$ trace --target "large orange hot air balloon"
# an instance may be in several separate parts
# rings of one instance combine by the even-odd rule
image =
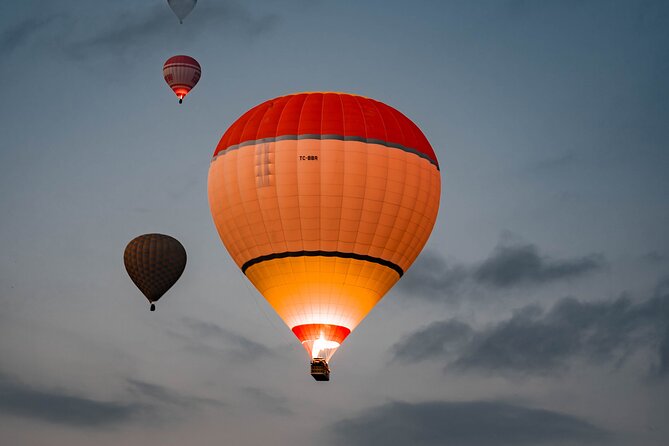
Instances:
[[[150,310],[155,311],[155,303],[173,286],[183,273],[187,259],[187,254],[182,244],[171,236],[160,234],[145,234],[135,238],[128,243],[124,252],[124,264],[131,279],[144,295],[150,303]]]
[[[216,149],[209,170],[208,189],[211,212],[220,237],[235,262],[295,334],[312,358],[312,374],[318,380],[329,380],[328,360],[344,340],[411,265],[427,241],[437,217],[440,195],[440,172],[435,153],[419,128],[398,110],[375,100],[350,94],[313,92],[293,94],[266,101],[245,113],[225,132]]]
[[[201,76],[201,68],[198,62],[192,57],[184,55],[178,55],[169,58],[164,64],[163,69],[164,79],[179,99],[179,103],[182,103],[183,99],[198,82]]]

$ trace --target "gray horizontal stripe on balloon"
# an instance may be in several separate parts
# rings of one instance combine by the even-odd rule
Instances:
[[[238,144],[229,146],[214,157],[212,161],[228,152],[247,146],[266,143],[276,142],[286,140],[306,140],[310,139],[321,140],[330,140],[353,141],[380,145],[405,151],[416,155],[427,160],[439,170],[439,167],[436,162],[426,154],[415,149],[398,144],[377,139],[354,136],[346,136],[335,134],[302,134],[300,135],[283,135],[276,137],[271,137],[245,141]]]

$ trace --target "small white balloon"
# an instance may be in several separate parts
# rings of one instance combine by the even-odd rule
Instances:
[[[168,4],[175,14],[179,19],[180,23],[182,23],[183,19],[192,11],[196,4],[198,0],[167,0]]]

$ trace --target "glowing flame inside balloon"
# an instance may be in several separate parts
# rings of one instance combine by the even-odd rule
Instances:
[[[314,341],[312,351],[312,358],[316,358],[325,357],[320,355],[320,352],[325,350],[338,348],[340,345],[340,343],[334,341],[330,341],[325,339],[322,333],[321,333],[320,337]]]

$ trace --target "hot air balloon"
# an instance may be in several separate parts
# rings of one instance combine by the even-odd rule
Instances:
[[[351,94],[313,92],[292,94],[266,101],[243,114],[223,135],[215,150],[208,174],[208,191],[211,213],[220,238],[236,264],[275,310],[306,349],[311,359],[311,374],[317,380],[329,380],[329,361],[339,346],[412,264],[427,241],[437,217],[440,197],[440,174],[438,161],[430,144],[419,128],[399,111],[376,100]]]
[[[192,57],[184,55],[177,55],[169,58],[164,64],[163,69],[164,79],[179,99],[179,103],[182,103],[183,99],[198,82],[201,76],[201,68],[198,62]]]
[[[167,0],[168,4],[174,13],[179,19],[180,23],[183,23],[183,19],[192,11],[196,4],[198,0]]]
[[[153,233],[139,236],[128,243],[124,253],[124,261],[125,267],[131,279],[150,302],[150,310],[155,311],[154,302],[158,301],[176,282],[184,271],[187,259],[186,251],[180,242],[171,236]]]

